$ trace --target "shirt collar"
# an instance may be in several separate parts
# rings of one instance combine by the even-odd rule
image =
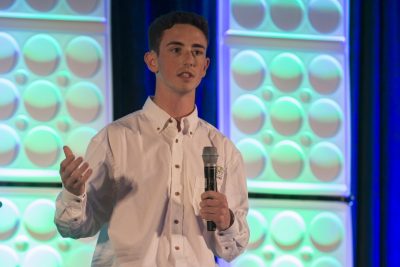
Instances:
[[[144,112],[150,119],[153,123],[158,133],[162,132],[166,128],[167,128],[169,124],[174,122],[174,118],[172,117],[166,112],[154,103],[152,97],[148,97],[143,107]],[[193,135],[194,132],[197,127],[199,118],[198,117],[198,111],[196,105],[195,108],[188,116],[182,118],[181,120],[182,126],[181,124],[183,134]]]

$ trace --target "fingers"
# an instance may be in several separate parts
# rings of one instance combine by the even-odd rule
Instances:
[[[74,172],[76,173],[76,172],[83,161],[83,159],[82,157],[78,157],[77,159],[72,158],[65,166],[64,169],[61,173],[61,178],[66,178],[71,177]]]
[[[84,172],[86,173],[83,173],[81,181],[82,183],[86,183],[86,182],[89,178],[93,171],[92,169],[88,169]]]
[[[227,200],[225,195],[219,192],[211,191],[206,191],[201,196],[202,200],[200,203],[200,208],[201,206],[200,213],[201,217],[206,220],[215,222],[218,229],[223,230],[229,227],[230,217],[229,209]]]
[[[215,207],[205,207],[207,208],[202,208],[200,211],[200,216],[205,220],[214,222],[219,230],[224,230],[228,228],[229,227],[231,218],[229,217],[231,216],[228,208],[223,208],[223,209]]]
[[[215,191],[207,191],[203,193],[202,193],[201,197],[202,201],[209,199],[218,200],[223,202],[227,202],[226,197],[225,195],[219,192]]]
[[[214,198],[218,197],[221,193],[220,193],[216,191],[204,191],[206,192],[202,193],[201,198],[203,200],[209,198]]]
[[[87,170],[89,166],[86,162],[82,164],[81,164],[84,160],[80,157],[70,163],[65,169],[64,173],[62,174],[62,178],[64,178],[64,182],[69,185],[74,184],[75,184],[80,180],[82,179],[84,174]]]
[[[61,162],[60,167],[60,174],[62,175],[65,171],[66,167],[75,159],[75,155],[73,154],[71,150],[68,146],[64,146],[63,149],[65,155],[65,159]]]
[[[83,194],[85,185],[86,182],[92,173],[92,169],[89,169],[89,164],[83,161],[82,157],[75,158],[75,156],[72,151],[68,146],[63,146],[64,153],[66,158],[61,162],[60,167],[60,173],[61,179],[65,188],[72,193],[79,195]]]
[[[68,146],[64,146],[63,149],[66,159],[67,158],[71,156],[75,156],[74,155],[72,151]]]
[[[82,171],[82,168],[73,173],[66,183],[65,187],[72,193],[75,193],[76,195],[80,195],[84,193],[85,185],[86,182],[89,178],[92,173],[92,169],[87,169],[87,166],[84,167],[85,171]]]
[[[226,201],[223,200],[225,199],[213,199],[207,198],[209,199],[205,199],[200,202],[200,207],[202,208],[211,207],[228,208],[228,205]]]
[[[77,183],[80,179],[81,181],[83,177],[83,175],[87,170],[89,166],[88,163],[84,162],[79,168],[78,166],[75,168],[74,169],[70,176],[72,178],[70,179],[73,184]],[[76,162],[80,162],[80,164],[83,160],[82,158],[78,158]],[[72,163],[71,166],[73,165]]]
[[[200,203],[200,207],[215,207],[228,208],[228,205],[227,200],[225,195],[219,192],[211,191],[207,191],[203,193],[202,193],[201,197],[202,201]]]

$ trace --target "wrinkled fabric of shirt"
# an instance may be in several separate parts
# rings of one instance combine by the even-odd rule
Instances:
[[[211,125],[198,117],[197,109],[181,120],[181,130],[178,131],[177,122],[153,102],[149,96],[143,108],[112,123],[100,131],[90,142],[84,160],[88,162],[93,172],[86,185],[86,193],[80,196],[76,196],[63,189],[57,197],[55,222],[60,233],[63,237],[82,238],[99,234],[91,266],[146,267],[207,267],[216,266],[214,255],[228,261],[232,260],[245,250],[249,237],[249,230],[246,220],[248,209],[247,189],[242,156],[232,142]],[[216,146],[219,155],[217,163],[219,171],[217,182],[218,191],[226,195],[229,206],[234,215],[234,222],[227,230],[213,232],[207,231],[206,223],[199,215],[201,197],[205,183],[202,151],[204,146]]]

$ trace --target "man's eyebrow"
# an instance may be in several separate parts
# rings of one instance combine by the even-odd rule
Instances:
[[[207,48],[203,45],[199,44],[193,44],[192,47],[201,48],[205,50]]]
[[[172,41],[166,44],[168,45],[165,46],[176,45],[183,46],[184,44],[180,42],[176,41]]]
[[[177,41],[172,41],[168,43],[167,44],[166,46],[176,45],[180,46],[184,46],[185,45],[181,42]],[[195,44],[192,45],[192,47],[199,48],[201,48],[205,50],[207,48],[204,45],[195,43]]]

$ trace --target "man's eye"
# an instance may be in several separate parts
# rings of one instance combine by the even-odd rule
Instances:
[[[203,55],[203,51],[200,50],[196,50],[192,53],[197,56]]]
[[[171,52],[175,53],[179,53],[180,52],[180,48],[173,48],[172,47]]]

